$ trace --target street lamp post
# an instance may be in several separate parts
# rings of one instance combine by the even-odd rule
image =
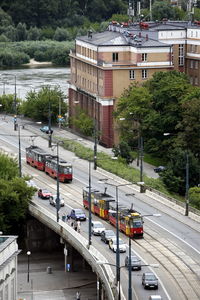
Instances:
[[[107,265],[111,266],[116,267],[116,265],[111,263],[101,261],[97,261],[97,264],[100,265]],[[158,268],[159,266],[159,264],[142,264],[141,267],[149,267]],[[132,300],[132,287],[128,289],[128,300]],[[119,285],[117,287],[119,288],[118,295],[118,300],[121,299],[121,282],[119,282]],[[120,273],[121,268],[125,268],[127,267],[123,265],[118,267]],[[131,248],[129,248],[130,250],[128,251],[131,251]],[[131,284],[131,281],[128,283]],[[131,252],[129,252],[129,254],[130,255]],[[129,260],[130,260],[130,256],[129,256]],[[129,276],[129,280],[131,279]],[[130,261],[128,262],[130,263]]]
[[[28,258],[27,265],[27,282],[29,282],[29,272],[30,258],[31,252],[29,251],[27,251],[27,260]]]
[[[187,152],[186,154],[186,190],[185,199],[186,203],[185,210],[185,216],[188,216],[189,214],[189,156]]]
[[[128,300],[132,300],[132,268],[131,253],[131,239],[129,235],[129,256],[128,271],[129,276],[128,291]]]
[[[103,180],[101,180],[98,182],[103,183],[104,183],[108,185],[113,186],[116,188],[116,241],[117,245],[116,250],[116,278],[117,286],[119,286],[119,290],[118,299],[119,300],[121,299],[120,288],[120,260],[119,243],[119,203],[118,188],[124,186],[132,185],[134,183],[121,184],[117,185],[110,183],[107,182],[107,179]]]
[[[49,100],[48,115],[48,123],[49,135],[48,146],[50,149],[52,144],[52,140],[51,125],[51,109],[50,98]]]
[[[89,227],[88,234],[89,232],[88,241],[88,250],[91,244],[92,244],[91,239],[91,227],[92,223],[91,225],[92,221],[91,206],[91,162],[89,159],[89,200],[88,198],[89,204]]]
[[[57,191],[56,204],[57,218],[57,222],[59,222],[59,218],[60,202],[60,198],[59,183],[59,143],[57,142],[56,146],[57,144]]]
[[[14,129],[16,132],[17,128],[17,105],[16,90],[16,76],[14,76],[15,78],[15,86],[14,101]]]

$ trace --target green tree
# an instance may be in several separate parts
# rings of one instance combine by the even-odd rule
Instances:
[[[33,188],[28,187],[24,179],[22,178],[18,178],[18,165],[15,159],[11,158],[4,154],[0,154],[0,227],[4,234],[14,234],[19,233],[20,224],[24,222],[28,208],[29,202],[35,192]]]
[[[114,116],[117,122],[120,132],[121,140],[127,141],[129,145],[134,146],[139,136],[144,135],[144,130],[145,120],[152,112],[151,106],[152,104],[152,97],[147,88],[139,86],[138,84],[134,84],[129,87],[122,95],[118,100],[115,112],[114,111]]]
[[[174,19],[174,11],[171,6],[171,4],[167,1],[155,1],[152,6],[152,14],[153,20],[157,20],[159,21],[163,19],[164,18],[170,19]]]
[[[198,155],[200,161],[199,147],[200,145],[200,88],[196,87],[191,87],[190,91],[184,96],[182,101],[181,104],[181,115],[182,117],[176,127],[179,131],[178,135],[178,139],[179,145],[186,149],[190,149],[194,154]]]
[[[79,132],[87,136],[92,136],[93,134],[94,126],[92,118],[89,117],[85,111],[80,108],[77,108],[76,111],[75,117],[74,117],[70,120],[71,124],[73,124]]]
[[[199,164],[197,159],[190,151],[186,151],[180,148],[175,148],[175,149],[171,151],[168,155],[168,162],[166,170],[161,173],[161,177],[164,183],[170,191],[172,191],[181,195],[185,195],[186,187],[185,189],[186,183],[186,153],[188,153],[189,161],[189,186],[192,187],[197,186],[199,182]]]
[[[64,100],[65,97],[59,86],[55,86],[52,90],[49,86],[44,86],[39,92],[31,91],[26,95],[26,101],[23,102],[21,106],[21,111],[24,115],[33,119],[36,121],[39,121],[48,122],[49,116],[49,107],[50,109],[52,121],[54,124],[57,120],[57,118],[59,110],[59,102],[61,106],[61,111],[63,115],[67,112],[67,105]]]
[[[173,135],[178,133],[176,128],[182,117],[181,114],[181,102],[183,97],[189,92],[190,86],[186,75],[176,71],[172,71],[170,72],[156,72],[153,76],[145,85],[148,89],[152,97],[152,105],[153,113],[145,118],[144,122],[145,130],[145,134],[148,138],[145,142],[145,148],[148,152],[155,153],[159,156],[163,156],[169,149],[174,143],[174,139]],[[167,139],[162,135],[165,133],[171,133],[172,135]]]
[[[0,104],[2,104],[1,111],[2,111],[9,114],[13,114],[14,112],[14,95],[9,94],[5,94],[5,95],[0,96]],[[17,98],[16,100],[17,108],[18,114],[19,112],[20,107],[21,99]]]
[[[10,15],[8,14],[0,7],[0,27],[6,27],[10,25],[12,25],[12,19]]]
[[[57,28],[54,35],[53,39],[57,41],[63,41],[70,40],[71,38],[71,37],[68,30],[64,28],[61,28],[57,27]]]
[[[34,40],[35,41],[40,39],[41,35],[41,30],[36,27],[31,27],[28,32],[27,36],[27,40],[32,40],[32,41]]]
[[[16,28],[16,37],[17,41],[23,41],[27,39],[27,32],[26,25],[25,23],[21,24],[23,23],[19,23]]]
[[[127,164],[130,164],[133,160],[132,151],[131,153],[131,148],[125,141],[121,141],[123,142],[120,142],[118,146],[115,146],[112,150],[115,156],[115,157],[119,157],[125,160]]]
[[[189,191],[189,198],[191,205],[200,210],[200,187],[192,187],[194,188],[190,188]]]

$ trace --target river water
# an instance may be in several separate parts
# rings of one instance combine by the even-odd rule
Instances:
[[[67,98],[68,92],[68,81],[70,77],[70,68],[66,67],[54,67],[50,66],[32,65],[34,66],[24,68],[5,70],[0,70],[0,95],[7,94],[15,94],[15,75],[16,77],[16,93],[18,98],[25,100],[27,92],[34,89],[37,93],[43,86],[49,86],[53,88],[58,85],[63,92]]]

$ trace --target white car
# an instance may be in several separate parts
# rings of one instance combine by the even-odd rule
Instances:
[[[109,242],[109,248],[114,252],[118,251],[117,250],[117,238],[115,237],[116,238],[112,238]],[[119,252],[126,252],[126,246],[125,242],[121,239],[119,237]]]
[[[92,234],[95,235],[101,235],[102,232],[105,231],[105,226],[99,221],[92,221]]]
[[[57,195],[52,195],[49,199],[49,203],[55,207],[56,207],[56,203]],[[60,206],[64,206],[65,203],[63,198],[60,197]]]

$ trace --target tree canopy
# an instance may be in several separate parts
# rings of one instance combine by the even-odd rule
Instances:
[[[20,227],[23,223],[26,218],[28,207],[29,201],[34,194],[34,190],[32,187],[28,187],[24,179],[18,177],[18,165],[16,160],[7,156],[7,155],[0,153],[0,227],[4,234],[17,234]]]
[[[65,102],[64,103],[65,98],[64,94],[61,90],[59,86],[55,86],[53,89],[48,86],[44,86],[39,92],[33,91],[33,90],[27,93],[26,97],[26,101],[23,102],[21,106],[21,111],[26,117],[30,117],[36,121],[48,122],[49,118],[49,113],[50,111],[52,123],[53,122],[54,124],[57,120],[59,112],[59,105],[60,105],[61,112],[63,116],[67,111],[67,106]]]
[[[114,115],[120,131],[120,142],[127,142],[133,149],[138,147],[138,137],[142,136],[144,140],[144,146],[145,152],[161,158],[167,165],[166,171],[162,171],[162,180],[167,185],[170,190],[181,194],[185,193],[185,176],[186,160],[185,162],[186,152],[189,156],[190,174],[190,186],[196,186],[199,184],[200,168],[200,156],[199,152],[200,140],[200,88],[191,86],[186,75],[173,70],[172,72],[158,72],[142,86],[135,84],[130,86],[122,95],[118,101]]]

